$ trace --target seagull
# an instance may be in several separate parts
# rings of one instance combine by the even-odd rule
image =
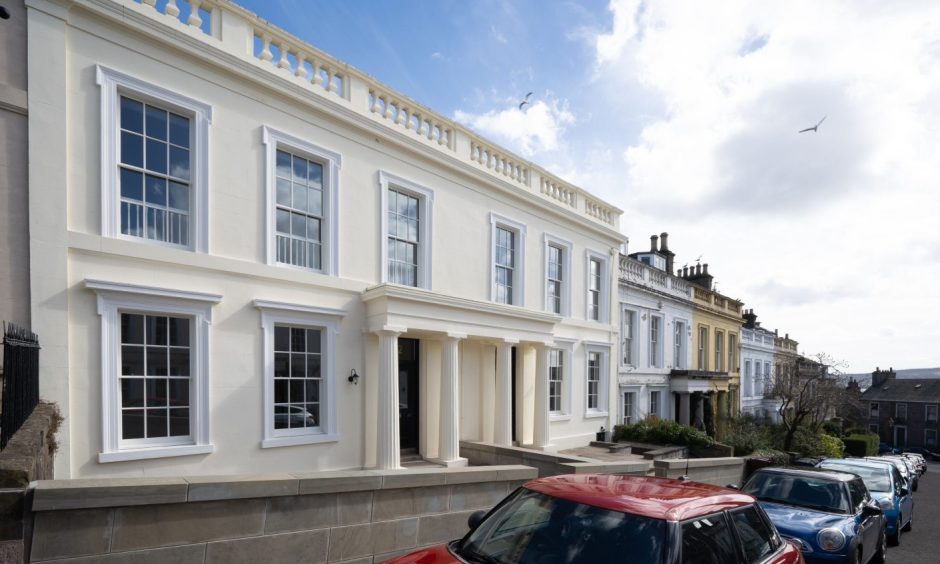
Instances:
[[[799,131],[798,133],[802,133],[811,131],[815,133],[818,132],[818,127],[825,121],[826,117],[825,115],[822,119],[820,119],[818,123],[813,126]]]
[[[523,107],[529,104],[529,98],[532,96],[533,92],[530,92],[525,95],[525,97],[522,102],[518,105],[518,109],[522,111]]]
[[[699,257],[695,259],[695,262],[698,263],[701,261],[703,255],[700,255]]]

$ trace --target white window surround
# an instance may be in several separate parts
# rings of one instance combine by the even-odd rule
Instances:
[[[342,158],[340,154],[307,142],[300,138],[264,125],[262,131],[262,142],[265,146],[265,207],[266,211],[265,232],[266,239],[265,244],[267,264],[336,276],[339,270],[339,241],[338,230],[339,208],[338,184]],[[322,165],[324,174],[322,191],[324,199],[322,209],[325,228],[321,229],[322,268],[319,270],[277,262],[276,245],[276,153],[279,148]]]
[[[634,424],[638,422],[638,404],[637,406],[642,388],[639,386],[621,386],[618,390],[619,399],[618,400],[620,415],[618,420],[623,423],[625,416],[629,414],[631,424]],[[632,400],[631,413],[625,413],[624,395],[628,393],[633,394]]]
[[[649,313],[648,318],[648,325],[647,340],[648,354],[647,363],[650,368],[661,368],[665,365],[663,357],[664,343],[664,331],[665,319],[663,315]],[[653,333],[654,324],[653,319],[658,320],[656,334],[656,341],[653,341],[654,331]]]
[[[562,249],[561,311],[558,315],[568,318],[571,314],[571,268],[573,249],[573,244],[569,241],[544,232],[543,237],[543,309],[548,312],[553,312],[553,308],[549,302],[548,282],[549,266],[549,245]]]
[[[673,322],[673,347],[676,348],[676,339],[678,336],[679,362],[672,368],[681,369],[688,369],[688,347],[690,343],[689,338],[691,334],[691,321],[683,318],[675,318]],[[676,324],[680,324],[682,329],[681,333],[677,335],[675,328]]]
[[[388,191],[390,187],[413,196],[419,200],[419,235],[417,287],[430,290],[432,286],[432,261],[433,201],[434,195],[433,190],[415,183],[411,181],[380,170],[378,176],[380,191],[380,260],[379,271],[381,284],[388,283]]]
[[[584,406],[584,419],[591,419],[609,416],[609,401],[608,397],[609,389],[609,364],[610,346],[606,345],[592,344],[585,343],[584,350]],[[600,358],[599,365],[599,380],[598,405],[605,407],[602,409],[588,409],[587,404],[587,391],[588,363],[589,353],[598,353]]]
[[[549,413],[550,421],[566,421],[571,420],[572,373],[573,356],[573,352],[575,341],[556,339],[553,348],[563,352],[563,360],[562,373],[563,377],[562,388],[562,399],[561,397],[562,408],[561,412]],[[586,359],[584,365],[586,370]]]
[[[209,326],[211,322],[211,307],[222,300],[221,295],[86,279],[83,285],[97,294],[98,313],[101,317],[101,383],[102,449],[98,458],[101,463],[211,453],[215,448],[209,441],[209,410],[208,391],[209,369]],[[122,311],[186,315],[194,319],[191,350],[193,371],[190,405],[193,431],[192,444],[138,448],[121,448],[119,412],[120,391],[119,387],[121,316]]]
[[[608,324],[610,307],[609,304],[610,292],[609,287],[610,281],[609,264],[609,260],[606,254],[588,249],[586,250],[585,267],[586,272],[585,277],[585,319],[599,323]],[[593,320],[590,316],[590,303],[588,298],[590,286],[590,262],[592,259],[598,261],[601,267],[600,276],[600,300],[598,308],[598,320]]]
[[[647,386],[647,401],[649,402],[652,398],[652,392],[659,392],[659,396],[658,413],[655,415],[660,419],[671,419],[671,411],[669,401],[671,400],[671,396],[669,393],[669,387],[651,384]],[[647,402],[647,416],[652,415],[652,406]]]
[[[639,319],[639,314],[638,310],[625,307],[621,307],[621,313],[622,317],[621,322],[621,343],[620,360],[619,362],[622,367],[634,367],[638,366],[638,359],[639,351],[637,342]],[[626,337],[626,326],[628,321],[631,322],[630,340],[629,344],[625,343]],[[629,355],[632,362],[625,362],[624,348],[629,347]]]
[[[490,258],[489,262],[490,280],[490,292],[489,297],[490,301],[496,302],[496,232],[497,226],[516,233],[515,242],[515,261],[513,271],[513,306],[525,307],[525,238],[527,229],[525,224],[508,218],[491,211],[489,216],[490,226]]]
[[[101,202],[101,233],[103,237],[119,238],[155,245],[183,248],[208,254],[209,213],[208,192],[209,171],[208,133],[212,110],[210,105],[181,95],[171,90],[145,82],[139,79],[101,65],[96,65],[96,82],[101,88],[100,104],[101,128],[100,134]],[[191,153],[192,174],[191,183],[191,212],[190,243],[188,247],[122,234],[120,215],[120,191],[118,169],[120,98],[123,93],[191,117],[193,121]]]
[[[335,344],[339,320],[347,314],[345,310],[256,299],[253,305],[261,311],[261,325],[263,332],[263,410],[264,414],[262,448],[302,445],[338,441],[339,435],[336,420],[336,389],[337,385]],[[276,324],[285,324],[323,330],[321,350],[321,374],[324,388],[321,392],[321,425],[317,430],[290,431],[274,430],[274,329]]]

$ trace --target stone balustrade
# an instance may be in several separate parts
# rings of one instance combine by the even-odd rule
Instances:
[[[113,3],[139,16],[149,17],[177,30],[187,29],[190,37],[205,42],[206,54],[211,56],[214,49],[246,61],[272,74],[265,81],[277,76],[293,86],[341,105],[346,109],[368,117],[381,125],[418,140],[429,147],[473,166],[495,179],[506,182],[605,227],[618,230],[621,210],[560,179],[523,158],[484,139],[467,128],[386,87],[368,75],[348,65],[227,0],[167,0],[165,4],[152,0],[96,0],[90,4]]]
[[[691,286],[687,281],[647,265],[625,255],[621,255],[619,264],[620,278],[622,282],[635,284],[650,288],[684,299],[691,299]]]
[[[86,562],[91,561],[240,563],[271,561],[358,564],[378,562],[416,549],[461,537],[467,530],[467,518],[473,511],[492,507],[525,481],[537,477],[537,469],[506,464],[502,466],[451,468],[426,468],[385,471],[367,470],[239,476],[212,476],[193,478],[132,478],[43,481],[34,483],[31,562]]]

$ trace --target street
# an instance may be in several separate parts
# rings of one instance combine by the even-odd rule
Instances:
[[[892,564],[936,564],[940,559],[940,478],[933,475],[940,476],[940,462],[931,462],[927,473],[920,478],[919,488],[914,497],[914,513],[912,531],[902,534],[900,546],[888,548],[888,562]]]

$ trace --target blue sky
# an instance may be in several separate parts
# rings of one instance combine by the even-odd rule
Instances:
[[[647,248],[650,234],[667,230],[680,267],[701,255],[717,278],[719,290],[755,309],[764,326],[795,336],[806,353],[826,352],[860,372],[889,365],[901,368],[940,366],[935,344],[940,340],[940,295],[928,281],[940,280],[940,232],[934,227],[940,204],[935,171],[940,148],[940,3],[928,1],[793,0],[785,3],[616,0],[568,2],[524,0],[363,1],[239,0],[248,9],[381,81],[624,209],[621,230],[631,238],[631,251]],[[533,90],[533,103],[524,113],[515,109],[520,97]],[[826,115],[818,134],[797,134]]]

